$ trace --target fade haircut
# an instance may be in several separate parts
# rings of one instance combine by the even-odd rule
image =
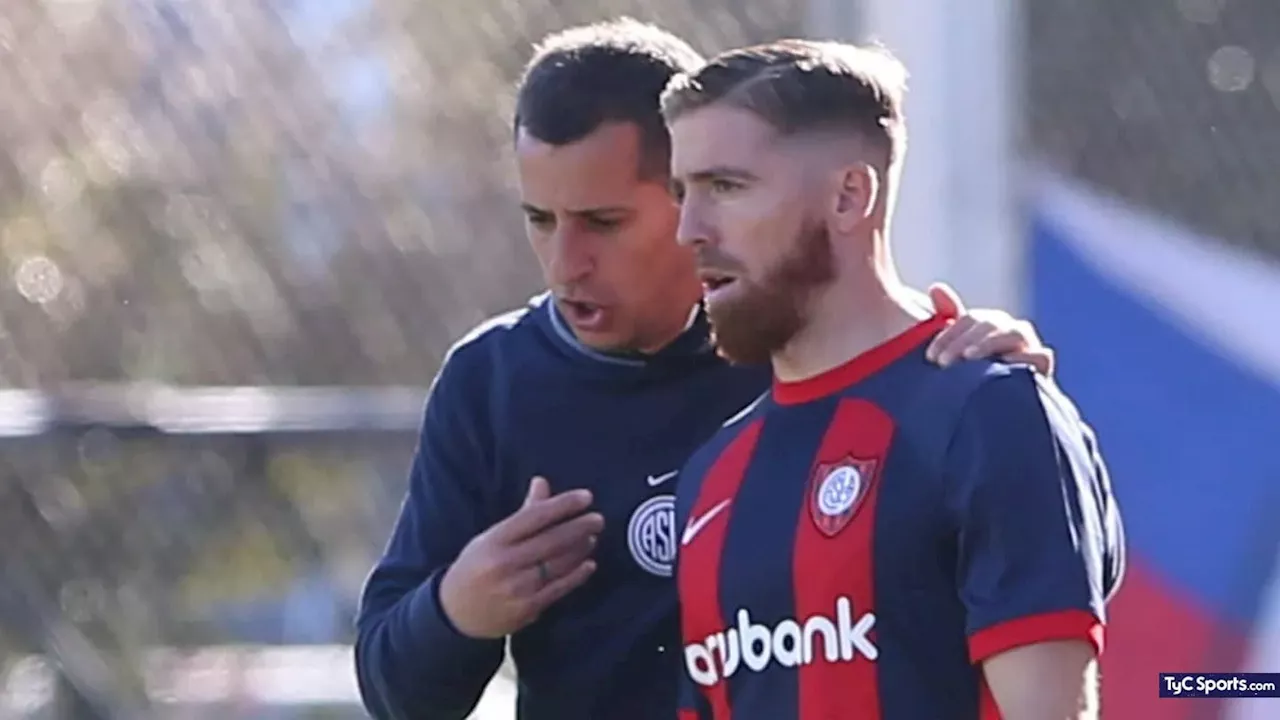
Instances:
[[[608,122],[621,122],[634,124],[640,133],[640,178],[665,182],[670,168],[670,138],[660,107],[661,93],[675,75],[694,71],[705,61],[688,43],[658,27],[625,17],[615,20],[567,29],[549,36],[539,43],[519,83],[513,129],[517,135],[522,130],[541,142],[561,147],[581,140]]]
[[[809,133],[855,133],[881,154],[887,166],[899,162],[906,149],[906,133],[902,107],[907,72],[901,62],[884,49],[832,42],[789,39],[723,52],[694,72],[674,77],[660,100],[667,121],[700,108],[721,103],[756,114],[784,137]]]

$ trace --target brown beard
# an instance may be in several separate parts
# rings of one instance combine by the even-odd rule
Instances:
[[[786,346],[803,327],[805,320],[805,308],[812,291],[832,281],[836,275],[829,233],[823,225],[808,223],[799,232],[791,252],[769,271],[764,279],[757,283],[740,276],[735,282],[748,284],[737,290],[736,297],[707,306],[707,311],[712,330],[712,339],[719,355],[734,364],[761,365],[768,363],[772,355]]]

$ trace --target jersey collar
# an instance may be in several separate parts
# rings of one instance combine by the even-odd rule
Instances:
[[[812,401],[837,392],[855,384],[882,370],[903,357],[939,332],[953,318],[940,314],[935,315],[914,325],[902,333],[834,368],[803,380],[784,382],[775,378],[772,391],[775,402],[781,405],[794,405]]]

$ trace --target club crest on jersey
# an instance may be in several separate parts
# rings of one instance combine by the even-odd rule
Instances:
[[[672,577],[676,552],[679,544],[679,534],[675,527],[675,496],[670,494],[653,496],[638,506],[631,516],[627,529],[628,547],[636,563],[647,572],[660,577]]]
[[[828,537],[834,536],[847,526],[854,516],[868,493],[877,466],[874,460],[857,460],[850,456],[836,463],[818,464],[810,481],[811,489],[810,509],[812,518],[818,530]]]

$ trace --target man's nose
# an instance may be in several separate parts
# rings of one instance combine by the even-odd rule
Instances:
[[[572,228],[566,228],[562,225],[552,237],[552,250],[549,268],[552,282],[558,285],[567,285],[580,281],[593,271],[595,264],[594,250],[591,246],[591,240]]]
[[[680,245],[688,247],[696,247],[710,243],[712,235],[710,227],[705,218],[705,213],[701,208],[699,203],[686,199],[681,206],[677,234],[677,241]]]

